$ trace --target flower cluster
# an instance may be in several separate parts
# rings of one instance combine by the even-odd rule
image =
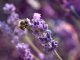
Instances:
[[[6,34],[11,35],[13,34],[11,34],[12,32],[12,31],[10,27],[4,22],[2,21],[0,21],[0,30]]]
[[[8,26],[9,24],[12,30],[10,31],[14,32],[12,34],[12,38],[11,42],[15,45],[18,52],[21,58],[23,58],[25,60],[32,60],[32,55],[30,51],[30,50],[26,44],[22,43],[19,41],[21,36],[22,36],[27,33],[27,30],[27,29],[30,30],[35,37],[40,41],[42,46],[44,47],[46,51],[51,51],[55,49],[57,45],[57,41],[53,40],[52,36],[51,38],[51,32],[52,34],[51,30],[48,29],[48,25],[42,18],[41,20],[41,15],[38,13],[34,13],[33,18],[32,20],[28,19],[29,18],[25,19],[19,19],[19,16],[15,11],[16,8],[15,7],[13,4],[5,4],[5,6],[3,8],[4,12],[6,12],[10,11],[9,14],[10,14],[7,20]],[[28,28],[26,29],[24,28]]]
[[[33,59],[32,53],[31,55],[30,49],[29,49],[27,44],[22,43],[18,43],[16,46],[16,47],[21,58],[23,58],[25,60],[33,60],[32,57]]]
[[[51,51],[55,49],[57,45],[58,42],[54,40],[53,39],[51,36],[51,32],[52,34],[51,30],[48,29],[48,25],[42,18],[41,20],[41,15],[38,13],[34,13],[33,18],[32,20],[28,19],[28,18],[23,21],[20,21],[19,25],[20,23],[20,28],[23,29],[24,30],[26,28],[31,30],[33,35],[38,39],[39,39],[40,43],[41,41],[42,47],[43,45],[46,51]],[[24,28],[22,28],[22,27],[23,27]]]
[[[13,4],[9,4],[7,2],[3,8],[4,12],[8,14],[15,12],[16,8]]]
[[[3,11],[7,14],[9,14],[9,16],[7,20],[7,23],[12,26],[12,25],[15,26],[16,26],[17,23],[19,19],[19,15],[15,12],[16,8],[13,4],[9,4],[7,2],[3,8]]]
[[[15,45],[20,57],[25,60],[32,60],[33,58],[29,48],[28,49],[28,45],[20,42],[20,37],[24,35],[24,33],[25,35],[27,31],[26,30],[24,31],[17,27],[19,19],[19,15],[15,12],[16,8],[13,4],[5,4],[5,6],[3,8],[4,12],[8,14],[10,14],[7,20],[7,23],[9,24],[5,24],[4,22],[4,24],[0,22],[1,23],[0,28],[4,28],[1,30],[4,30],[5,33],[5,31],[10,34],[12,38],[11,42]],[[8,26],[9,25],[11,26]],[[6,28],[7,28],[7,29],[6,30]]]

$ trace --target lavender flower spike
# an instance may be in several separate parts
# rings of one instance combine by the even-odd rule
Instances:
[[[18,22],[19,18],[19,16],[16,12],[12,12],[14,13],[11,13],[7,20],[7,23],[11,25],[16,26]]]
[[[22,43],[18,43],[16,46],[16,48],[18,52],[20,57],[25,60],[33,60],[33,56],[30,51],[30,49],[29,49],[27,44]]]
[[[15,11],[16,9],[14,5],[13,4],[9,4],[7,2],[3,8],[4,12],[9,14]]]
[[[52,33],[48,28],[48,24],[42,19],[41,18],[41,14],[37,13],[35,13],[33,14],[33,18],[30,22],[30,19],[26,19],[26,21],[24,20],[24,22],[23,21],[20,23],[24,23],[25,24],[22,24],[26,26],[30,27],[30,28],[32,32],[32,33],[35,37],[36,38],[40,41],[42,46],[44,46],[45,50],[48,51],[52,51],[56,48],[57,44],[55,41],[55,40],[52,39],[51,34]],[[27,22],[26,24],[25,22]],[[29,25],[29,23],[30,23],[30,24]],[[26,27],[25,26],[25,28],[26,28]],[[55,43],[56,43],[56,44],[55,45]],[[21,25],[21,26],[22,26],[22,25]]]

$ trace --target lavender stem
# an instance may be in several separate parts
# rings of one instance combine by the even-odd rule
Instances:
[[[51,52],[56,54],[56,56],[60,59],[58,60],[62,60],[62,59],[56,50],[55,50]]]

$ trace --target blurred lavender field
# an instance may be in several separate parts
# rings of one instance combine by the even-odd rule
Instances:
[[[0,60],[80,60],[80,0],[0,0]]]

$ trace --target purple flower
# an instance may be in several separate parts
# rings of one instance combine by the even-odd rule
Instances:
[[[49,30],[47,30],[42,34],[47,38],[51,38],[51,34],[52,34],[51,30],[47,29]]]
[[[27,44],[22,43],[18,43],[16,46],[16,48],[19,54],[19,56],[25,60],[32,60],[33,59],[33,55],[31,53],[29,48]]]
[[[39,20],[35,19],[32,19],[32,25],[33,23],[32,27],[32,31],[34,32],[38,31],[36,32],[42,32],[48,29],[48,26],[45,22],[45,21],[39,18]]]
[[[48,44],[44,44],[45,51],[48,52],[52,51],[57,47],[58,43],[57,41],[51,40],[53,41],[46,43]]]
[[[19,36],[15,35],[13,35],[11,42],[15,45],[19,43]]]
[[[27,34],[27,30],[25,29],[24,31],[19,28],[15,27],[14,31],[14,35],[15,34],[19,36],[22,36],[26,34]]]
[[[26,26],[30,27],[31,30],[33,35],[36,36],[34,37],[40,40],[38,41],[40,41],[42,46],[44,46],[45,50],[50,51],[54,50],[56,48],[57,44],[55,44],[55,40],[52,39],[51,34],[52,33],[48,28],[48,24],[42,19],[41,18],[41,14],[37,13],[34,13],[33,18],[30,22],[30,19],[26,19],[26,22],[28,22],[23,25],[28,25]]]
[[[4,12],[10,14],[7,20],[7,23],[13,27],[17,25],[18,24],[19,16],[16,12],[15,13],[16,8],[13,4],[9,4],[7,2],[3,8]]]
[[[0,21],[0,30],[4,32],[6,35],[6,33],[10,35],[12,35],[11,32],[12,34],[12,29],[4,22]]]
[[[9,4],[7,2],[3,8],[4,12],[10,14],[13,12],[15,12],[16,9],[14,5],[13,4]]]
[[[44,46],[45,50],[50,51],[54,50],[56,47],[58,43],[54,40],[52,39],[51,34],[52,33],[48,28],[48,24],[42,19],[41,18],[40,14],[38,13],[34,13],[33,17],[32,22],[33,23],[32,30],[34,34],[34,36],[36,36],[40,41],[43,46]],[[42,35],[41,33],[42,31]],[[36,30],[37,30],[37,31],[36,32]]]
[[[39,58],[43,60],[45,56],[43,53],[39,53]]]
[[[36,20],[40,20],[41,16],[42,15],[38,13],[34,13],[33,15],[33,19]]]
[[[48,42],[52,41],[51,32],[52,31],[48,30],[46,31],[42,34],[43,35],[39,37],[39,41],[40,40],[42,44],[48,43]]]
[[[13,26],[16,26],[18,24],[19,16],[17,13],[13,12],[14,13],[11,13],[7,20],[7,23]]]
[[[58,43],[58,41],[52,40],[51,42],[53,50],[54,49],[57,47]]]
[[[42,45],[44,46],[46,52],[49,52],[53,50],[52,47],[51,42],[50,44],[46,44]]]
[[[25,31],[24,31],[19,28],[18,29],[19,16],[15,11],[16,9],[14,5],[12,4],[5,4],[5,6],[3,8],[4,12],[10,14],[10,15],[7,20],[8,25],[5,23],[0,21],[0,29],[4,32],[6,33],[7,31],[7,35],[8,34],[12,35],[9,37],[12,37],[11,41],[16,47],[16,49],[20,57],[24,60],[33,60],[33,57],[30,51],[30,49],[29,49],[27,44],[22,43],[21,44],[19,40],[21,36],[22,36],[27,33],[27,32],[26,28]],[[27,19],[28,23],[29,26],[31,24],[29,19]],[[27,23],[26,21],[25,24]],[[11,26],[8,26],[9,25]],[[27,25],[26,24],[26,26],[27,26]],[[13,29],[13,30],[12,31],[12,29]]]

